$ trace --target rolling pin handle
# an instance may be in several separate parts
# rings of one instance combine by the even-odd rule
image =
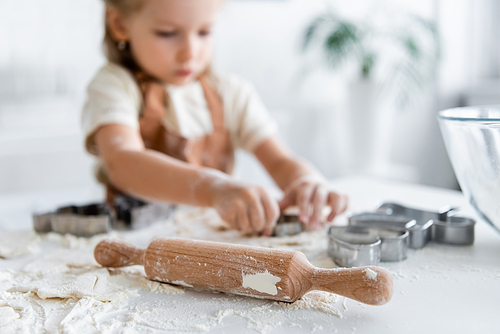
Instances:
[[[350,298],[369,305],[383,305],[391,300],[393,293],[393,278],[390,272],[385,269],[380,267],[370,266],[370,267],[326,269],[315,268],[314,274],[312,278],[313,290],[321,290],[326,291]]]
[[[121,267],[135,265],[143,265],[145,250],[136,247],[128,243],[121,241],[108,239],[102,241],[95,247],[94,254],[95,260],[101,265],[105,267]]]

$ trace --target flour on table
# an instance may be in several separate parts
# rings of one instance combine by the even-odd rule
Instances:
[[[77,274],[68,274],[62,275],[59,273],[54,273],[42,275],[34,274],[25,274],[20,276],[17,283],[6,291],[11,292],[22,292],[26,293],[30,292],[36,294],[40,299],[55,298],[59,298],[68,299],[66,298],[80,299],[86,296],[94,297],[96,300],[109,302],[125,300],[130,296],[138,295],[132,290],[124,290],[119,285],[109,282],[109,275],[107,269],[97,268],[94,270]]]
[[[340,297],[338,295],[322,291],[311,291],[295,302],[290,304],[284,303],[279,303],[283,308],[288,309],[312,309],[320,311],[324,313],[336,316],[342,319],[342,313],[332,304],[337,303]]]
[[[78,237],[74,235],[70,234],[61,234],[53,232],[50,232],[44,235],[43,236],[44,240],[54,243],[58,244],[64,247],[74,249],[84,249],[90,247],[94,247],[101,241],[105,239],[111,238],[120,239],[119,235],[115,230],[107,234],[100,234],[93,236],[89,238]]]
[[[6,233],[0,235],[0,257],[7,258],[13,258],[36,253],[40,250],[40,245],[41,237],[32,230],[28,230],[24,231],[19,231]]]
[[[15,312],[13,308],[9,306],[0,306],[0,326],[4,326],[13,320],[18,319],[20,315],[16,312]]]
[[[86,238],[49,233],[40,237],[35,234],[24,250],[42,242],[50,245],[51,252],[41,254],[34,260],[15,270],[0,271],[0,332],[29,333],[89,333],[116,332],[129,333],[206,332],[235,317],[247,322],[247,327],[261,333],[266,333],[280,327],[291,326],[300,322],[316,329],[320,327],[334,329],[335,323],[342,315],[336,305],[339,299],[336,295],[318,291],[310,292],[294,303],[284,303],[219,293],[200,292],[146,279],[143,266],[135,266],[113,269],[105,269],[98,266],[93,257],[93,249],[98,242],[106,238],[116,238],[144,248],[156,237],[181,237],[302,251],[312,259],[323,258],[316,265],[326,267],[336,266],[326,256],[327,237],[324,231],[305,232],[298,235],[275,238],[242,236],[238,231],[230,230],[213,209],[182,208],[172,218],[135,231],[115,231],[110,234]],[[310,318],[310,311],[318,312],[314,319]],[[314,324],[319,317],[323,324]],[[198,298],[200,294],[204,294],[207,298]]]
[[[23,269],[23,271],[42,275],[46,274],[67,273],[84,268],[94,268],[98,266],[93,256],[93,253],[83,249],[79,249],[77,250],[68,250],[62,251],[58,250],[42,255],[38,259],[27,264]]]
[[[140,303],[130,312],[124,324],[125,333],[161,333],[165,331],[184,332],[207,332],[216,327],[222,325],[224,321],[231,317],[245,319],[248,328],[264,334],[286,324],[290,326],[298,321],[306,322],[311,319],[305,311],[310,310],[319,312],[324,315],[324,323],[333,329],[337,319],[342,317],[334,305],[339,299],[335,294],[319,292],[307,294],[300,300],[290,304],[226,294],[215,294],[219,297],[212,299],[206,299],[202,303],[194,298],[191,302],[182,301],[182,302],[163,299],[158,299],[153,303]]]
[[[176,286],[147,279],[145,276],[144,269],[142,266],[133,266],[129,267],[114,269],[110,269],[111,274],[110,281],[122,286],[141,289],[151,292],[158,293],[170,294],[174,295],[178,294],[182,294],[186,291],[183,288]]]
[[[97,300],[94,298],[86,296],[79,300],[76,304],[60,323],[60,324],[58,329],[63,333],[92,333],[109,332],[120,327],[120,323],[110,317],[109,313],[115,313],[120,312],[120,306],[122,305],[115,305]],[[123,309],[121,312],[126,312]]]
[[[333,305],[339,301],[339,296],[330,293],[319,291],[313,291],[305,295],[300,299],[293,303],[287,303],[271,301],[264,302],[260,305],[251,308],[243,309],[225,309],[217,313],[218,323],[222,322],[222,319],[229,316],[237,316],[247,319],[247,327],[253,329],[260,333],[266,333],[287,323],[292,327],[301,326],[296,324],[297,319],[307,322],[308,318],[304,313],[296,313],[301,311],[310,310],[318,311],[329,316],[333,315],[338,318],[342,318],[342,313]],[[326,317],[326,321],[329,325],[330,329],[334,328],[334,323],[330,317]]]
[[[143,268],[132,267],[114,270],[109,270],[99,267],[94,260],[92,249],[68,249],[64,251],[54,251],[39,257],[36,261],[30,262],[20,271],[0,271],[0,319],[11,319],[7,322],[0,322],[0,332],[31,333],[61,332],[66,333],[98,333],[122,326],[122,322],[114,320],[114,315],[122,313],[124,321],[129,299],[138,296],[140,291],[149,291],[166,294],[177,294],[185,292],[181,288],[148,280],[144,276]]]
[[[149,332],[150,330],[167,331],[200,332],[206,332],[217,324],[217,319],[210,315],[197,312],[195,307],[191,307],[187,309],[178,307],[177,305],[168,306],[161,304],[154,307],[145,303],[140,303],[129,315],[125,323],[125,328],[136,328],[132,333],[136,333]]]
[[[260,333],[266,333],[282,325],[282,324],[285,319],[285,314],[274,309],[272,309],[273,305],[272,303],[266,303],[266,304],[247,309],[240,310],[236,309],[228,309],[221,311],[217,314],[219,324],[224,317],[231,316],[236,316],[244,318],[247,320],[247,327],[255,330]]]

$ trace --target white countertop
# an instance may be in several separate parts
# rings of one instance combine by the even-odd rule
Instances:
[[[212,333],[302,333],[306,332],[327,333],[500,333],[500,235],[483,222],[478,221],[475,228],[476,238],[473,246],[463,247],[431,243],[421,250],[409,250],[407,260],[400,262],[379,264],[391,272],[395,279],[395,289],[393,298],[388,304],[381,306],[367,306],[342,297],[335,305],[341,314],[341,318],[315,310],[297,310],[275,311],[279,306],[257,299],[188,290],[182,295],[157,294],[145,292],[129,300],[129,311],[134,307],[142,307],[179,313],[179,319],[190,312],[195,312],[187,319],[203,318],[212,321],[209,326],[199,327]],[[411,184],[380,180],[364,177],[350,177],[331,181],[336,188],[350,196],[350,213],[371,210],[377,202],[392,201],[418,208],[436,210],[447,205],[458,206],[464,215],[477,217],[460,192]],[[74,189],[70,191],[41,192],[0,197],[0,234],[30,228],[30,210],[41,210],[56,205],[89,201],[101,197],[98,189]],[[7,270],[20,270],[28,263],[50,252],[64,247],[43,242],[41,251],[35,254],[10,260],[0,260],[0,272]],[[135,328],[136,332],[161,333],[173,333],[179,327],[161,328],[151,326]],[[114,313],[118,323],[126,318],[128,310]],[[230,309],[230,314],[223,317],[213,318],[216,313]],[[318,254],[325,257],[327,244],[323,243]],[[345,223],[346,219],[344,214],[335,223]],[[117,324],[111,332],[121,332]]]

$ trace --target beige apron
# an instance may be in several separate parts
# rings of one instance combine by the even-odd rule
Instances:
[[[161,83],[145,78],[140,73],[136,77],[143,96],[143,103],[141,115],[139,120],[140,130],[146,148],[156,150],[172,157],[195,165],[213,168],[229,174],[233,171],[234,163],[234,150],[232,145],[229,131],[224,128],[224,111],[221,97],[209,83],[208,78],[204,75],[199,78],[210,113],[214,132],[197,138],[188,139],[170,131],[164,123],[165,114],[169,101],[165,88]],[[107,181],[107,203],[112,205],[116,196],[125,194]]]

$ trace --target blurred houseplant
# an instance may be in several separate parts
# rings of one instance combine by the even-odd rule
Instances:
[[[384,93],[395,102],[398,108],[406,108],[412,101],[412,97],[421,92],[434,82],[435,76],[440,55],[439,38],[435,24],[418,16],[391,12],[371,13],[365,20],[359,21],[345,19],[335,13],[331,12],[315,18],[306,29],[303,41],[304,50],[314,47],[319,43],[329,67],[334,70],[350,63],[357,63],[359,79],[366,81],[378,80],[382,84]]]
[[[435,81],[440,55],[439,37],[435,24],[418,16],[386,11],[372,11],[362,20],[346,19],[333,11],[316,17],[306,28],[303,39],[303,51],[314,51],[322,57],[321,63],[326,64],[333,70],[349,73],[347,96],[347,101],[350,121],[349,126],[351,152],[355,152],[348,170],[372,169],[384,169],[390,153],[388,149],[391,140],[388,136],[395,111],[409,108],[418,104]]]

